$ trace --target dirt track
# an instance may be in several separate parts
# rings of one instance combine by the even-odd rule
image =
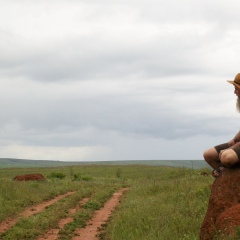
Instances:
[[[73,220],[73,218],[69,217],[67,218],[61,219],[58,224],[59,226],[59,228],[57,229],[52,229],[47,232],[44,237],[37,238],[39,239],[37,240],[53,240],[58,239],[58,235],[60,230],[61,229],[68,223],[72,222]],[[79,208],[73,208],[75,209],[71,209],[67,210],[72,214],[81,209]],[[80,202],[80,206],[85,204],[89,199],[90,198],[85,198],[81,201]]]
[[[79,236],[75,236],[72,240],[98,240],[97,233],[98,235],[98,231],[102,224],[106,223],[111,214],[111,212],[115,209],[119,202],[120,198],[123,194],[129,188],[123,188],[118,192],[113,194],[113,196],[105,203],[104,207],[97,211],[95,213],[94,217],[89,221],[87,226],[85,228],[77,229],[76,230],[76,234]]]
[[[95,212],[94,217],[88,222],[86,227],[82,229],[76,229],[75,234],[77,235],[71,240],[96,240],[98,239],[97,235],[100,228],[102,224],[106,223],[111,213],[116,207],[119,203],[120,198],[123,194],[129,188],[124,188],[119,191],[113,194],[113,196],[105,203],[104,207],[99,210]],[[0,223],[0,235],[6,231],[16,224],[21,217],[29,217],[42,211],[47,207],[55,203],[63,198],[71,195],[76,192],[69,192],[59,196],[49,201],[44,202],[38,205],[34,206],[28,208],[17,217],[11,219],[9,218],[4,221]],[[43,237],[40,237],[36,240],[54,240],[58,239],[58,233],[64,226],[66,224],[73,221],[72,217],[67,217],[69,218],[61,219],[58,224],[60,228],[56,229],[52,229],[47,232]],[[72,214],[81,209],[77,206],[76,208],[67,210]],[[80,206],[84,205],[88,201],[87,197],[80,202]]]
[[[49,201],[44,202],[35,206],[32,206],[26,209],[25,210],[25,211],[21,213],[19,217],[13,218],[14,219],[9,218],[4,221],[0,223],[0,233],[3,233],[9,229],[14,225],[17,223],[21,216],[22,217],[29,217],[42,211],[47,207],[51,205],[65,197],[69,196],[75,193],[76,192],[68,192],[68,193],[61,195],[57,196],[56,198],[52,199]]]

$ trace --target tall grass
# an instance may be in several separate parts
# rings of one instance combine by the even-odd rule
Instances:
[[[84,226],[85,222],[90,218],[95,207],[99,208],[110,197],[110,193],[122,187],[130,186],[130,189],[121,200],[121,203],[110,219],[102,235],[102,239],[107,240],[154,240],[158,239],[167,240],[191,240],[198,239],[199,228],[206,212],[210,190],[209,186],[213,181],[212,177],[204,177],[199,175],[200,170],[154,166],[133,165],[121,166],[94,165],[92,166],[84,166],[53,168],[25,169],[4,169],[4,171],[0,171],[1,176],[0,183],[0,222],[9,216],[12,217],[23,210],[27,206],[32,205],[66,192],[69,191],[77,190],[80,198],[90,194],[98,199],[92,199],[81,212],[77,212],[73,223],[66,227],[62,232],[62,236],[67,239],[67,232],[71,235],[77,225]],[[23,221],[13,228],[5,235],[5,239],[9,239],[18,232],[29,232],[25,229],[34,229],[34,219],[39,218],[37,222],[43,222],[43,226],[55,226],[57,221],[64,213],[60,214],[52,214],[54,218],[46,218],[44,214],[49,214],[49,209],[44,213],[42,213]],[[53,172],[58,172],[67,176],[63,179],[50,179],[45,182],[16,182],[11,179],[16,175],[28,173],[34,172],[32,171],[41,173],[45,176],[49,176]],[[63,201],[54,206],[63,206],[68,204]],[[55,212],[54,207],[51,207],[51,211]],[[36,231],[34,236],[40,233]],[[20,239],[32,239],[26,237]]]
[[[7,217],[13,217],[17,213],[23,210],[27,206],[39,203],[45,200],[51,199],[55,196],[65,193],[69,191],[77,190],[80,186],[76,182],[72,182],[71,184],[66,181],[50,181],[42,182],[44,181],[38,182],[16,182],[10,179],[2,179],[0,182],[0,222]]]
[[[140,179],[132,185],[131,189],[124,198],[116,213],[112,217],[106,230],[106,233],[103,239],[120,240],[120,239],[137,240],[158,240],[156,239],[171,240],[190,240],[199,239],[199,229],[207,207],[210,191],[209,184],[212,182],[211,178],[199,176],[196,171],[181,169],[162,169],[158,172],[165,171],[157,176],[152,177],[147,177]]]

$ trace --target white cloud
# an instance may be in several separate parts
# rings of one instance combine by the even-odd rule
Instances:
[[[0,146],[0,153],[1,157],[12,158],[24,159],[41,160],[49,160],[70,161],[84,161],[101,160],[108,151],[108,149],[103,147],[52,147],[32,146],[12,144],[7,146]]]
[[[90,1],[47,1],[35,2],[27,0],[20,2],[12,0],[7,2],[1,1],[0,18],[0,87],[2,91],[0,98],[0,133],[2,137],[0,143],[0,156],[43,159],[78,160],[150,159],[202,159],[201,152],[207,143],[215,145],[212,141],[231,137],[238,131],[237,118],[239,117],[235,110],[235,99],[232,86],[225,81],[232,79],[239,70],[238,42],[240,18],[237,11],[238,2],[212,1],[154,1]],[[189,145],[192,150],[189,154]],[[176,144],[178,148],[172,149]]]

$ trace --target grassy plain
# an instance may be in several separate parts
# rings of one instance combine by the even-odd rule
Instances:
[[[199,174],[203,169],[174,168],[170,167],[138,165],[92,165],[90,166],[71,166],[48,168],[18,168],[0,169],[0,222],[9,217],[12,218],[29,206],[42,202],[69,191],[77,191],[77,194],[66,198],[41,212],[27,219],[23,218],[12,228],[0,236],[0,239],[35,239],[51,228],[56,228],[59,220],[67,215],[66,209],[68,209],[75,205],[77,201],[85,197],[90,197],[90,201],[87,203],[85,208],[75,214],[74,222],[65,226],[61,232],[62,239],[70,239],[76,227],[84,226],[95,210],[103,206],[112,193],[123,187],[129,186],[130,190],[123,197],[120,204],[117,209],[113,214],[102,235],[102,239],[107,240],[171,240],[193,240],[198,239],[199,229],[203,220],[207,207],[210,190],[209,186],[213,181],[212,177],[200,176]],[[64,175],[65,179],[52,178],[48,178],[48,181],[40,182],[16,182],[12,180],[14,176],[29,173],[41,173],[46,177],[50,176],[54,173],[60,173]],[[203,170],[207,172],[211,172],[208,168]]]

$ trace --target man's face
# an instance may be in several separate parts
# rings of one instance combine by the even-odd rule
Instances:
[[[240,89],[235,86],[234,85],[235,89],[234,92],[237,97],[240,98]]]

